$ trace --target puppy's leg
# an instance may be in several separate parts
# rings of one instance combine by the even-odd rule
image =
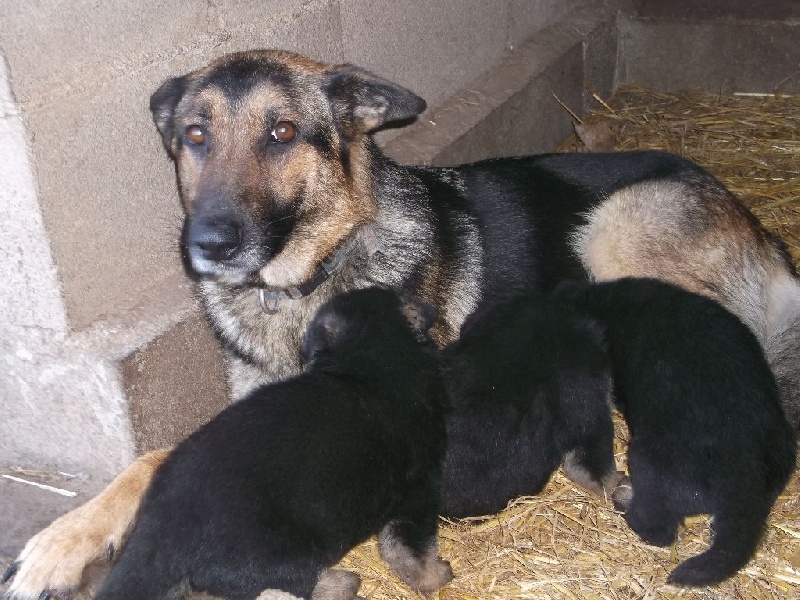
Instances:
[[[643,541],[651,545],[662,547],[672,545],[677,535],[678,527],[682,521],[682,516],[673,512],[664,500],[668,497],[667,491],[647,480],[642,481],[638,480],[634,487],[629,478],[624,478],[613,495],[615,507],[620,508],[627,507],[623,516],[630,527]]]
[[[609,369],[598,368],[596,373],[576,371],[560,382],[559,403],[562,407],[560,421],[556,430],[556,438],[559,449],[563,456],[562,468],[568,478],[585,489],[603,498],[610,498],[622,475],[615,468],[613,445],[614,431],[610,407],[613,387]],[[599,364],[605,361],[595,357]]]
[[[14,577],[6,597],[16,600],[34,600],[46,594],[67,593],[79,589],[85,567],[110,556],[120,549],[132,525],[142,497],[148,486],[155,471],[168,455],[168,449],[151,452],[139,458],[112,482],[97,496],[82,506],[55,520],[52,524],[29,540],[6,575]]]
[[[578,447],[566,453],[562,466],[564,473],[570,480],[592,493],[602,498],[611,498],[623,476],[623,474],[615,470],[613,452],[609,452],[606,448],[591,448]]]
[[[429,523],[421,524],[399,519],[392,521],[384,527],[379,536],[379,548],[382,558],[389,564],[399,577],[415,590],[422,592],[434,592],[452,580],[453,574],[449,563],[438,556],[438,540],[436,532],[436,518],[433,518],[433,534]]]

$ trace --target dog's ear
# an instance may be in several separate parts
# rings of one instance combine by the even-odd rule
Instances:
[[[328,77],[325,88],[335,116],[343,131],[350,136],[374,131],[387,124],[411,120],[426,109],[426,104],[424,100],[409,90],[350,64],[334,67]]]
[[[399,293],[401,304],[401,311],[419,339],[426,339],[428,330],[431,328],[438,317],[439,311],[432,305],[418,297],[404,292]]]
[[[175,77],[167,80],[153,93],[150,99],[150,109],[153,119],[162,139],[163,144],[168,153],[172,154],[174,134],[174,123],[175,111],[186,90],[186,77]]]

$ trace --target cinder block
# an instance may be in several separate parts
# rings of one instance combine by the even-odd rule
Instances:
[[[119,314],[139,303],[145,291],[182,269],[176,243],[180,224],[180,209],[175,190],[174,171],[164,152],[148,111],[149,96],[163,77],[151,69],[135,76],[119,79],[88,94],[74,96],[44,109],[27,113],[39,186],[39,199],[62,284],[70,325],[80,330],[111,314]]]
[[[584,76],[585,82],[583,111],[588,112],[598,107],[598,102],[592,97],[592,92],[597,93],[601,98],[606,99],[612,95],[616,85],[615,81],[618,51],[617,18],[611,17],[597,25],[586,35],[584,43]]]
[[[409,88],[427,100],[429,106],[434,106],[489,68],[498,63],[506,50],[508,11],[507,0],[448,0],[437,2],[417,2],[413,0],[399,0],[395,2],[375,2],[371,0],[340,0],[342,29],[345,60],[362,66]]]
[[[596,0],[509,0],[509,23],[508,44],[509,48],[515,48],[526,41],[533,34],[554,24],[566,15],[573,11],[577,6],[582,5],[597,4]]]
[[[439,165],[460,163],[484,158],[549,151],[570,133],[571,118],[555,99],[554,94],[575,111],[582,108],[583,68],[583,38],[573,27],[558,25],[546,29],[521,46],[493,69],[480,77],[386,145],[387,152],[401,162],[419,162]]]
[[[758,3],[751,0],[672,0],[668,3],[661,0],[639,0],[639,15],[649,17],[692,19],[703,19],[725,17],[734,17],[742,19],[773,19],[777,20],[800,17],[800,4],[795,0],[762,0]]]
[[[249,0],[230,0],[227,5],[226,17],[230,33],[230,40],[219,47],[218,53],[255,48],[274,48],[295,51],[324,62],[338,63],[343,61],[342,34],[339,17],[339,6],[337,0],[317,0],[301,3],[294,0],[287,0],[264,2],[253,2]]]
[[[122,381],[126,392],[137,454],[160,448],[173,446],[215,415],[227,405],[227,394],[220,346],[202,315],[195,314],[168,331],[146,346],[136,351],[121,362]]]
[[[694,88],[723,93],[744,92],[770,92],[797,93],[800,89],[800,80],[797,76],[798,42],[800,38],[800,24],[793,22],[745,21],[701,21],[697,22],[642,19],[623,19],[621,23],[618,83],[635,83],[669,91]]]
[[[41,106],[92,88],[99,83],[125,76],[142,65],[164,59],[177,52],[202,43],[215,33],[219,25],[213,9],[215,3],[202,0],[142,0],[135,2],[124,0],[62,2],[50,0],[46,2],[18,2],[14,0],[3,0],[0,4],[0,35],[13,77],[16,97],[19,103]]]
[[[11,465],[51,467],[61,470],[86,470],[96,475],[109,478],[127,464],[133,456],[130,425],[115,366],[112,362],[92,352],[77,348],[44,334],[29,331],[16,333],[11,339],[3,339],[0,348],[3,364],[0,374],[0,402],[3,406],[3,417],[0,421],[0,462]]]
[[[556,100],[554,94],[565,104],[578,110],[582,107],[583,77],[582,49],[580,44],[576,44],[549,65],[516,94],[478,123],[455,144],[451,145],[433,159],[433,163],[439,165],[450,165],[481,159],[502,156],[526,155],[551,151],[572,132],[572,118]]]

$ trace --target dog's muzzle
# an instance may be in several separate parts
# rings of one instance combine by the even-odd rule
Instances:
[[[190,257],[194,260],[217,262],[231,260],[238,254],[242,246],[243,239],[241,225],[232,221],[217,221],[204,220],[192,222],[185,240]]]
[[[254,275],[267,259],[267,254],[242,221],[235,217],[224,215],[189,219],[185,220],[181,243],[185,267],[189,274],[201,278],[208,278],[235,283],[239,283],[248,277]]]

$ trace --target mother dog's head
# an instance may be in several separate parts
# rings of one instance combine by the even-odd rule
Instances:
[[[300,285],[312,277],[316,269],[340,247],[354,229],[374,216],[375,203],[372,191],[368,134],[388,123],[410,119],[426,108],[423,100],[406,89],[350,65],[330,66],[288,52],[264,50],[229,54],[199,70],[168,80],[151,96],[150,109],[167,151],[175,163],[180,194],[186,215],[182,237],[183,256],[190,275],[224,283],[282,289]]]

